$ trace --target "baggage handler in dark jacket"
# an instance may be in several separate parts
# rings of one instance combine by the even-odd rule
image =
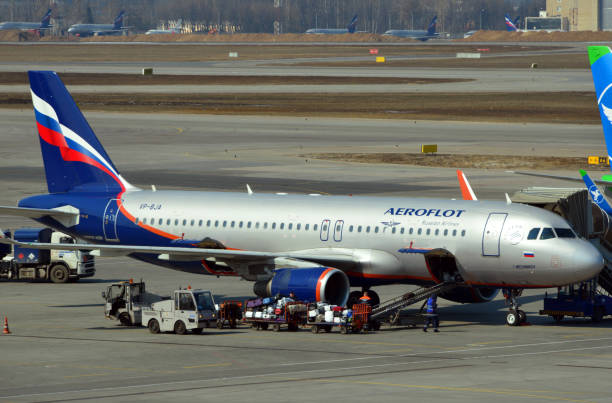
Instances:
[[[437,295],[434,294],[428,298],[426,306],[425,324],[424,325],[423,331],[427,333],[427,329],[431,324],[434,329],[434,332],[439,332],[438,325],[439,327],[439,319],[437,309]]]

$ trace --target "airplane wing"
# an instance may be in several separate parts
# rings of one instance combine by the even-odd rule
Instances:
[[[45,209],[29,208],[10,206],[0,206],[0,216],[17,216],[31,218],[33,219],[40,218],[47,216],[54,218],[63,225],[68,227],[76,225],[79,223],[79,210],[71,206],[63,206],[52,209]]]
[[[186,247],[161,247],[149,246],[90,244],[85,243],[77,244],[43,243],[29,242],[22,242],[0,237],[0,243],[11,244],[27,248],[38,249],[77,250],[85,250],[92,251],[94,255],[120,256],[137,253],[150,254],[156,254],[162,260],[200,259],[215,258],[224,260],[245,261],[263,260],[273,258],[290,258],[315,262],[338,263],[356,263],[357,261],[350,251],[337,251],[324,254],[315,250],[309,251],[287,252],[263,252],[243,250],[196,248]]]

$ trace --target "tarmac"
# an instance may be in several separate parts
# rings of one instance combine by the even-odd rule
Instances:
[[[520,300],[528,316],[529,326],[506,327],[504,298],[483,304],[459,304],[440,300],[441,333],[423,333],[419,326],[387,327],[369,334],[312,334],[308,328],[293,332],[256,331],[240,325],[237,329],[208,329],[201,335],[150,334],[146,328],[124,327],[104,318],[101,293],[109,283],[130,278],[145,280],[148,290],[167,295],[180,286],[210,289],[218,300],[252,297],[252,283],[233,278],[216,278],[174,271],[125,258],[97,258],[97,276],[69,284],[0,282],[0,317],[8,316],[11,335],[0,335],[0,402],[131,401],[183,401],[204,400],[280,402],[293,401],[402,401],[471,403],[476,400],[503,402],[612,402],[609,388],[612,371],[612,322],[609,318],[596,325],[585,319],[565,319],[561,325],[537,314],[546,290],[528,291]],[[108,113],[85,114],[121,174],[133,184],[144,187],[245,191],[246,182],[257,192],[278,192],[460,198],[455,170],[384,164],[376,165],[305,159],[303,155],[316,152],[417,152],[421,143],[437,143],[441,152],[488,154],[584,156],[604,152],[601,126],[548,124],[441,122],[352,119]],[[47,192],[32,110],[0,110],[0,173],[4,187],[0,193],[0,205],[14,205],[21,197]],[[557,180],[515,175],[499,170],[468,169],[467,174],[479,198],[503,200],[505,195],[526,186],[582,186]],[[395,285],[375,288],[384,301],[416,287]],[[19,218],[1,217],[0,226],[6,229],[35,224]],[[579,176],[573,171],[555,171],[559,174]]]

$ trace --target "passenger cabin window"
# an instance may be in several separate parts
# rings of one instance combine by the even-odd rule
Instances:
[[[143,218],[142,223],[145,224],[147,223],[147,219],[145,218]]]
[[[349,232],[353,232],[354,227],[355,226],[351,225],[349,227]]]
[[[576,236],[574,232],[569,228],[556,228],[554,229],[557,235],[557,237],[562,238],[576,238]]]
[[[529,232],[527,238],[529,240],[536,240],[540,231],[540,228],[532,228]]]
[[[184,226],[186,226],[187,222],[187,220],[185,219],[183,219],[182,224]]]
[[[362,231],[362,226],[358,226],[357,228],[357,232],[361,233]]]
[[[305,224],[304,230],[307,231],[309,230],[309,224]]]
[[[279,229],[282,230],[284,229],[284,223],[280,223]]]
[[[190,223],[191,226],[194,226],[195,222],[196,221],[192,219]]]
[[[171,219],[167,219],[166,221],[166,225],[170,226],[171,222]]]
[[[227,222],[225,219],[223,222],[223,227],[225,228],[227,226]]]
[[[198,225],[199,226],[201,227],[203,223],[203,220],[199,220]]]
[[[404,234],[405,230],[405,229],[403,226],[400,230],[400,234]],[[409,232],[412,233],[412,231]]]
[[[235,226],[235,221],[231,221],[231,228],[234,228]]]
[[[243,226],[243,221],[240,221],[239,224],[239,228],[242,228]]]
[[[294,224],[290,223],[288,225],[288,230],[292,230],[293,225]]]
[[[251,223],[250,220],[247,224],[247,228],[251,228]]]
[[[276,229],[276,224],[274,221],[271,225],[271,229],[274,230]]]
[[[461,232],[461,236],[464,237],[465,237],[466,233],[466,230],[462,230]]]
[[[163,220],[161,217],[158,221],[158,225],[162,225],[163,221]]]
[[[214,225],[216,227],[220,226],[219,225],[219,221],[217,220],[215,220]]]
[[[393,227],[392,230],[392,234],[395,234],[396,232],[396,227]]]
[[[317,231],[318,229],[318,224],[314,224],[313,229],[313,231]]]
[[[263,224],[263,229],[267,229],[268,225],[267,221],[266,223],[265,221]]]
[[[178,226],[179,220],[177,219],[175,219],[174,225],[177,226]]]
[[[379,228],[377,225],[374,229],[374,232],[377,233],[379,232]]]
[[[258,222],[255,223],[255,228],[258,229],[260,225],[260,223]]]
[[[211,223],[211,220],[207,220],[206,225],[208,227],[210,227]]]
[[[301,227],[301,224],[299,223],[297,224],[296,225],[296,230],[299,231]]]
[[[540,236],[540,240],[543,240],[555,238],[555,233],[554,233],[552,228],[543,228]]]

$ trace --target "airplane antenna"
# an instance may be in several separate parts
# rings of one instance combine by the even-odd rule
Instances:
[[[250,188],[249,184],[246,184],[247,191],[249,195],[252,195],[253,193],[252,189]]]
[[[512,204],[512,202],[507,192],[506,194],[505,192],[506,202],[508,205]]]

